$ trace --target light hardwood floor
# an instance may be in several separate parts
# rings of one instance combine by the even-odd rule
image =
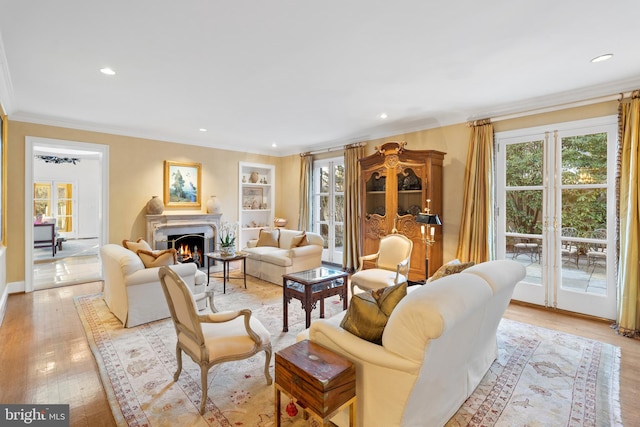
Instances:
[[[100,378],[97,365],[89,347],[74,304],[74,296],[101,292],[101,282],[63,287],[9,296],[7,311],[0,332],[0,403],[70,404],[71,426],[110,426],[115,425]],[[640,425],[640,341],[617,336],[606,322],[578,317],[543,309],[511,304],[504,317],[603,341],[621,347],[622,356],[620,393],[623,422],[625,426]]]

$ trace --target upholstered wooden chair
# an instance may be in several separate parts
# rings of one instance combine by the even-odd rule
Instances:
[[[355,286],[362,290],[377,289],[402,283],[407,281],[410,267],[410,260],[413,246],[413,242],[408,238],[401,234],[390,234],[381,238],[378,251],[377,253],[360,257],[360,265],[358,270],[351,276],[351,294],[353,295]],[[364,269],[364,261],[375,261],[375,268]]]
[[[158,273],[177,334],[176,354],[178,367],[173,380],[178,381],[182,368],[182,351],[201,367],[202,400],[199,413],[204,414],[207,399],[208,371],[213,365],[224,362],[249,358],[261,351],[265,352],[264,373],[268,384],[272,383],[269,369],[272,353],[269,333],[259,320],[252,316],[249,309],[217,312],[213,303],[213,296],[210,295],[212,313],[198,314],[194,296],[180,277],[168,267],[161,267]]]

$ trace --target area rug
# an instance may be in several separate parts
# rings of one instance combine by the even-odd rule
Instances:
[[[209,374],[209,395],[204,416],[200,416],[200,370],[187,355],[183,357],[184,367],[178,383],[172,381],[176,369],[175,348],[175,331],[170,318],[125,330],[110,312],[99,294],[77,297],[76,305],[101,375],[118,426],[249,426],[268,427],[274,425],[273,386],[267,386],[263,373],[264,352],[244,361],[226,363],[212,368]],[[621,426],[619,403],[619,348],[608,344],[504,319],[498,332],[499,356],[479,386],[446,426]],[[274,352],[293,343],[298,332],[304,329],[304,313],[298,300],[291,301],[289,312],[289,332],[282,333],[282,287],[249,278],[247,290],[237,283],[227,284],[227,293],[216,292],[216,306],[223,311],[249,307],[271,333]],[[293,418],[283,413],[282,426],[316,425],[313,421],[302,420],[301,412]],[[335,296],[326,302],[326,317],[342,310],[342,302]],[[315,308],[312,319],[317,318],[319,309]]]

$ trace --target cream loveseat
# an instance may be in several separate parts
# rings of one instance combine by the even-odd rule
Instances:
[[[502,260],[483,263],[469,268],[460,273],[448,276],[420,286],[409,287],[408,292],[391,313],[382,336],[382,346],[358,338],[339,326],[346,311],[328,319],[320,319],[313,322],[308,330],[300,333],[297,340],[308,338],[348,358],[356,364],[357,426],[381,426],[434,427],[443,426],[473,392],[498,355],[496,333],[497,327],[510,300],[515,286],[525,275],[525,268],[517,262]],[[344,411],[331,420],[340,426],[349,425]]]
[[[282,285],[282,275],[320,267],[324,240],[318,233],[304,232],[306,236],[306,242],[302,242],[304,246],[295,246],[303,232],[298,230],[278,229],[279,235],[277,241],[278,246],[257,246],[258,239],[248,240],[247,247],[241,250],[248,254],[246,261],[246,273],[250,275],[275,284]]]
[[[105,301],[111,312],[122,322],[125,327],[131,327],[157,320],[170,317],[170,313],[159,279],[159,267],[147,268],[136,253],[122,246],[115,244],[107,244],[100,248],[103,270],[104,285],[103,296]],[[194,294],[199,294],[204,292],[206,284],[206,274],[198,270],[195,263],[187,263],[170,266],[185,282]],[[198,303],[199,308],[204,308],[206,301],[202,298]]]

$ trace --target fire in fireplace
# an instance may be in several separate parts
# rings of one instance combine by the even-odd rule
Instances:
[[[204,253],[203,249],[205,246],[205,242],[204,233],[200,233],[196,234],[168,235],[169,248],[175,248],[177,252],[178,262],[183,263],[196,263],[199,269],[204,263]]]

